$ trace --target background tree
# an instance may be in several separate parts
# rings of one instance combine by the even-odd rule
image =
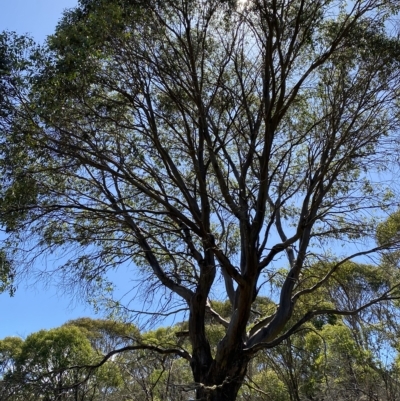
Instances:
[[[43,49],[26,46],[23,40],[2,35],[6,51],[12,55],[0,120],[2,161],[1,218],[8,235],[6,246],[9,260],[31,260],[44,253],[65,252],[56,270],[66,285],[78,285],[89,291],[101,289],[106,272],[129,262],[146,285],[147,300],[155,299],[154,307],[165,312],[187,309],[190,346],[152,348],[163,355],[175,354],[190,362],[198,400],[234,400],[244,380],[249,362],[262,350],[277,347],[308,322],[323,315],[354,315],[377,303],[397,298],[398,283],[392,283],[361,303],[332,306],[316,301],[311,295],[329,287],[351,259],[369,255],[373,272],[384,271],[379,262],[379,251],[397,246],[397,236],[375,243],[375,225],[397,209],[396,186],[377,181],[379,171],[390,175],[398,126],[399,60],[400,49],[397,33],[391,31],[399,5],[395,0],[354,0],[345,5],[342,1],[281,0],[240,2],[188,0],[175,1],[81,0],[78,7],[66,13]],[[230,300],[230,317],[224,318],[211,306],[212,293],[225,291],[222,300]],[[270,288],[271,304],[253,325],[252,304]],[[205,322],[211,317],[221,325],[222,337],[214,349]],[[282,279],[277,281],[278,267],[288,267]],[[346,274],[365,275],[354,270]]]
[[[25,341],[18,338],[9,337],[1,341],[2,376],[1,399],[13,401],[24,400],[61,401],[73,400],[78,401],[100,400],[101,390],[115,381],[119,371],[110,371],[103,367],[86,381],[87,371],[83,369],[69,369],[73,366],[79,366],[91,364],[96,362],[96,354],[91,347],[88,339],[77,327],[69,326],[65,326],[47,331],[43,330],[28,336]]]
[[[138,330],[134,326],[107,320],[94,320],[85,318],[68,322],[59,328],[30,334],[25,341],[15,337],[9,337],[0,341],[0,392],[2,399],[9,401],[27,400],[76,401],[115,401],[126,400],[167,401],[192,399],[195,387],[191,382],[190,366],[188,362],[171,354],[162,355],[154,350],[137,348],[129,352],[117,353],[97,370],[85,369],[83,365],[101,360],[108,347],[117,348],[138,339]],[[390,363],[380,354],[359,344],[353,330],[340,318],[314,322],[303,325],[303,330],[296,333],[273,349],[261,352],[251,361],[244,384],[238,394],[238,399],[244,401],[272,400],[277,401],[320,400],[328,401],[332,400],[395,401],[400,391],[398,360],[398,351],[392,348]],[[141,341],[160,347],[175,347],[189,341],[181,335],[186,322],[167,328],[161,328],[140,334]],[[209,321],[207,325],[211,347],[215,349],[221,336]],[[226,305],[214,303],[220,313]],[[264,298],[262,305],[269,303]]]
[[[162,355],[150,349],[146,350],[138,348],[128,353],[115,353],[115,357],[93,370],[91,366],[102,361],[103,355],[139,340],[138,330],[134,326],[113,321],[83,318],[67,322],[61,327],[47,331],[43,330],[29,335],[25,340],[15,337],[8,337],[0,341],[0,395],[2,400],[13,401],[25,400],[56,401],[82,401],[145,400],[153,401],[160,400],[186,400],[191,391],[183,391],[176,383],[185,384],[185,379],[189,381],[190,373],[189,364],[182,365],[182,361],[175,356]],[[142,335],[148,345],[158,346],[177,345],[176,329],[159,329]]]

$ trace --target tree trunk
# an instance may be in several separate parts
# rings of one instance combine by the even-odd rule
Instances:
[[[200,381],[198,381],[199,386],[196,392],[196,400],[200,401],[232,401],[236,400],[238,392],[242,385],[247,371],[249,360],[238,353],[236,353],[233,358],[222,366],[218,366],[215,362],[205,377]]]

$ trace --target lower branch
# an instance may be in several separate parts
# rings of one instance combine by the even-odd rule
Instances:
[[[297,331],[304,324],[309,321],[316,316],[330,314],[346,316],[355,315],[373,305],[383,301],[397,300],[400,299],[400,295],[392,296],[390,295],[394,290],[400,288],[400,283],[387,291],[379,297],[373,299],[369,302],[356,309],[352,310],[324,309],[317,310],[308,312],[289,329],[283,334],[272,341],[268,342],[260,342],[248,348],[245,348],[244,351],[247,355],[252,355],[256,354],[259,350],[263,349],[267,349],[274,348]]]

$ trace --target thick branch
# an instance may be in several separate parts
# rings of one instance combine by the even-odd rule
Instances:
[[[284,340],[288,338],[293,334],[303,325],[310,320],[316,316],[321,315],[333,314],[334,315],[348,316],[355,315],[368,308],[373,305],[383,301],[396,300],[400,299],[400,295],[390,296],[392,292],[400,287],[400,284],[397,284],[383,294],[379,297],[373,299],[369,302],[363,305],[356,309],[352,310],[322,309],[307,312],[304,316],[300,319],[289,329],[283,334],[272,341],[266,342],[261,341],[255,344],[251,344],[251,341],[247,343],[252,345],[250,345],[245,351],[251,354],[255,354],[262,349],[266,349],[275,347],[281,343]]]

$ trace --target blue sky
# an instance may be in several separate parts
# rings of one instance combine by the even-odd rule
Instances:
[[[8,294],[0,294],[0,339],[5,337],[18,335],[24,337],[32,332],[45,328],[57,327],[68,320],[83,316],[94,316],[92,310],[83,304],[63,295],[53,288],[44,288],[39,285],[28,287],[28,283],[21,283],[14,297],[10,298]],[[1,0],[0,25],[0,31],[7,30],[15,31],[20,34],[28,33],[39,42],[43,42],[47,35],[52,34],[56,25],[62,14],[63,10],[77,5],[78,0]]]
[[[48,34],[53,33],[55,27],[62,14],[63,10],[74,7],[78,4],[78,0],[1,0],[0,25],[0,31],[7,30],[15,31],[20,34],[27,33],[31,34],[37,41],[42,42]]]

